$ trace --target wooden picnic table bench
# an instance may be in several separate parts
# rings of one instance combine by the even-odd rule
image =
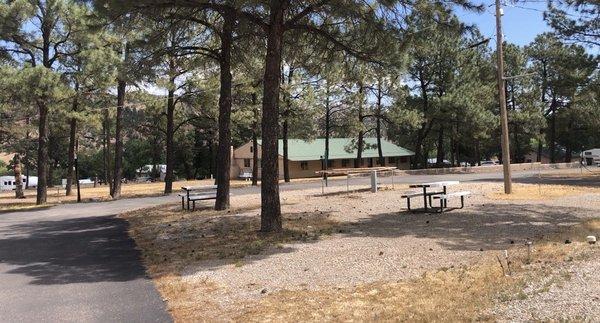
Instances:
[[[217,191],[217,185],[206,185],[202,186],[184,186],[180,188],[184,191],[178,195],[181,197],[182,205],[182,209],[186,209],[186,200],[187,202],[187,210],[190,210],[190,201],[192,204],[192,210],[195,210],[195,203],[196,201],[216,199]]]

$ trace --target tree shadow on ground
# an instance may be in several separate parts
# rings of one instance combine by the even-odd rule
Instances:
[[[0,263],[6,264],[12,268],[5,273],[25,275],[32,278],[31,284],[44,285],[110,281],[127,281],[145,277],[145,270],[140,261],[140,253],[136,248],[135,242],[129,237],[127,233],[129,227],[128,222],[110,215],[100,217],[89,217],[52,221],[41,221],[33,223],[12,225],[4,227],[0,232]]]
[[[235,263],[256,261],[280,253],[293,252],[295,249],[283,245],[287,243],[310,243],[318,241],[321,236],[332,234],[337,227],[338,223],[330,219],[331,213],[318,211],[312,212],[288,212],[283,214],[284,231],[277,233],[260,233],[260,217],[252,207],[235,209],[235,213],[229,214],[222,211],[200,211],[187,213],[156,209],[144,214],[136,214],[129,217],[135,230],[135,237],[138,244],[144,251],[143,258],[153,275],[179,273],[187,267],[194,264],[206,269],[216,268]]]
[[[585,217],[594,217],[594,211],[571,207],[564,207],[537,205],[505,204],[489,204],[473,206],[440,214],[418,213],[406,212],[377,214],[361,220],[347,235],[351,236],[392,237],[413,236],[419,238],[425,238],[436,239],[442,247],[453,250],[504,250],[512,244],[522,244],[528,240],[535,240],[544,239],[568,227],[580,223]]]

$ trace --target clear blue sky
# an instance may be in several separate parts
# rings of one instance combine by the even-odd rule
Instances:
[[[543,12],[546,8],[548,2],[541,0],[531,0],[529,1],[520,1],[516,4],[512,4],[512,1],[507,1],[504,7],[504,16],[502,17],[503,31],[506,41],[512,43],[522,46],[531,42],[538,34],[552,30],[543,19]],[[494,0],[479,0],[474,3],[483,3],[486,7],[486,11],[481,14],[459,10],[456,13],[463,22],[476,25],[484,36],[495,39],[495,31]]]

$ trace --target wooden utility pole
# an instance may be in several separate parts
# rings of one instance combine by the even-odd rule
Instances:
[[[503,52],[503,38],[501,22],[502,12],[501,14],[500,0],[495,0],[496,12],[496,21],[497,61],[498,95],[500,107],[501,125],[502,134],[501,137],[502,158],[504,181],[504,189],[506,194],[512,194],[512,184],[510,162],[510,150],[509,146],[510,142],[509,138],[505,86]]]

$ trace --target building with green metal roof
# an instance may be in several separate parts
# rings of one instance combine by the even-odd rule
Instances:
[[[319,138],[312,140],[288,139],[288,159],[291,178],[315,177],[317,171],[322,170],[325,157],[325,138]],[[380,165],[376,138],[364,138],[364,146],[362,154],[362,167],[396,166],[400,169],[408,169],[410,165],[410,158],[414,153],[387,140],[381,139],[382,153],[384,160],[384,164]],[[329,162],[328,169],[350,168],[358,166],[356,140],[355,138],[329,138]],[[232,151],[232,165],[231,174],[232,178],[246,177],[251,173],[253,153],[251,141]],[[283,140],[279,139],[278,145],[280,178],[283,178]],[[258,144],[258,151],[260,159],[261,140]],[[260,173],[260,162],[259,164],[259,175]]]

